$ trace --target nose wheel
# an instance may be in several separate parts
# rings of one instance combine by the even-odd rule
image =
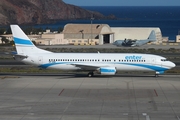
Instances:
[[[164,72],[165,71],[158,72],[160,71],[156,71],[155,76],[155,77],[159,77],[159,74],[163,74]]]
[[[159,74],[155,74],[155,77],[159,77]]]

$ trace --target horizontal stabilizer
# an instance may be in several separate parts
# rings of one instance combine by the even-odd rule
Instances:
[[[28,58],[28,56],[27,55],[23,55],[17,54],[13,56],[18,56],[24,58]]]

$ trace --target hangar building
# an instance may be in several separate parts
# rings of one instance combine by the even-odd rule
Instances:
[[[112,43],[117,40],[122,40],[127,39],[138,40],[147,39],[152,30],[155,30],[157,41],[156,43],[160,43],[162,40],[162,36],[160,28],[156,27],[111,27],[107,24],[66,24],[63,31],[64,37],[64,39],[68,40],[69,45],[70,44],[79,45],[95,45],[100,44]]]
[[[110,26],[106,24],[66,24],[63,31],[64,36],[64,40],[65,39],[69,41],[69,44],[87,45],[93,45],[100,44],[113,43],[114,41],[114,34],[111,30]]]

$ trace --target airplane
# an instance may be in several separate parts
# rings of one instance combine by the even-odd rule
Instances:
[[[114,75],[119,71],[154,71],[156,78],[159,74],[163,74],[165,71],[175,67],[174,63],[161,56],[150,54],[125,53],[99,53],[101,52],[93,53],[56,53],[41,49],[35,46],[33,43],[22,30],[18,25],[10,25],[12,32],[17,54],[14,55],[15,60],[23,62],[26,64],[33,65],[42,68],[47,69],[68,70],[66,71],[72,70],[79,71],[87,71],[88,73],[87,75],[90,77],[94,76],[95,71],[96,72],[102,75]]]
[[[113,45],[120,46],[134,47],[135,46],[141,46],[149,42],[155,42],[156,41],[156,37],[155,32],[156,31],[152,30],[148,38],[144,40],[133,40],[129,39],[121,40],[116,40],[113,44]]]

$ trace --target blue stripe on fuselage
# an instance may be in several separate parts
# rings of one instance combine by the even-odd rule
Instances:
[[[158,66],[145,64],[141,64],[129,63],[121,63],[117,62],[119,63],[109,63],[112,64],[122,64],[127,65],[140,67],[150,69],[156,71],[165,71],[169,69],[167,68],[166,68]],[[39,67],[47,69],[45,68],[47,68],[54,65],[63,64],[74,64],[76,63],[68,62],[60,62],[56,63],[49,63],[40,65]]]
[[[15,44],[30,45],[33,45],[33,43],[29,40],[22,39],[14,37],[14,40]]]
[[[169,69],[162,67],[153,65],[141,64],[127,63],[118,63],[121,64],[130,65],[134,66],[147,68],[155,71],[165,71]]]
[[[63,62],[59,62],[57,63],[49,63],[40,65],[39,67],[42,68],[46,69],[51,66],[61,64],[71,64],[73,63]]]

